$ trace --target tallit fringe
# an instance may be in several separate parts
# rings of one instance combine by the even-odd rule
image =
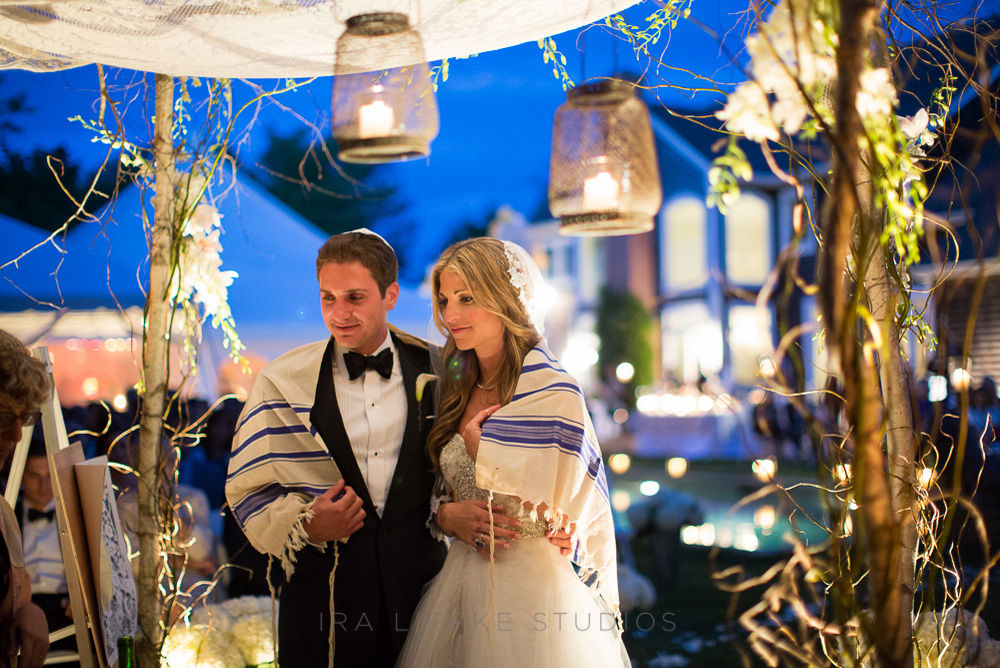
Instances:
[[[495,531],[493,507],[494,501],[494,492],[490,489],[488,492],[487,507],[489,519],[490,555],[490,578],[487,611],[488,620],[487,627],[487,654],[489,661],[489,665],[492,666],[492,636],[491,632],[492,622],[492,613],[496,580],[495,571]]]
[[[272,640],[275,651],[275,664],[277,667],[279,653],[277,619],[277,593],[273,584],[271,576],[274,558],[272,554],[268,554],[268,562],[266,572],[266,579],[270,595],[271,603],[272,618],[271,622]]]
[[[296,553],[309,543],[308,536],[304,527],[304,523],[312,519],[314,514],[312,509],[316,499],[312,499],[303,509],[298,516],[281,550],[280,560],[286,579],[290,579],[295,569]]]
[[[334,542],[334,564],[330,574],[329,581],[330,596],[329,600],[330,616],[329,645],[328,668],[334,668],[335,640],[335,630],[334,617],[335,613],[334,592],[335,575],[339,561],[339,546]]]

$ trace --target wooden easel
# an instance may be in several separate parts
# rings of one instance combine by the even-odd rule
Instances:
[[[51,359],[46,347],[37,347],[32,354],[45,365],[49,380],[50,388],[48,399],[42,406],[42,423],[56,503],[57,521],[73,620],[73,625],[60,630],[50,631],[49,641],[53,642],[75,634],[77,643],[78,655],[67,654],[45,660],[46,665],[79,660],[81,668],[107,668],[107,663],[95,647],[95,639],[99,637],[98,620],[90,612],[94,609],[86,604],[84,577],[89,585],[91,595],[94,589],[91,572],[81,570],[83,564],[77,555],[67,530],[67,521],[62,497],[64,486],[59,484],[59,471],[56,466],[54,457],[70,447],[52,371]],[[12,508],[16,501],[33,431],[31,427],[24,430],[22,439],[16,447],[11,463],[10,475],[4,497]]]

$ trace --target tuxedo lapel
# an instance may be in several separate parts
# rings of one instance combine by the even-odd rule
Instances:
[[[430,368],[428,351],[403,343],[393,334],[393,341],[399,357],[407,403],[407,414],[402,443],[387,498],[383,519],[392,512],[394,499],[401,493],[401,488],[408,482],[407,477],[420,472],[413,468],[415,458],[419,459],[423,456],[425,436],[420,430],[419,408],[416,396],[416,381],[419,374],[428,372]]]
[[[338,467],[347,485],[363,500],[366,516],[377,517],[371,498],[351,446],[350,440],[345,429],[337,400],[333,377],[333,372],[335,343],[331,336],[323,357],[316,389],[315,401],[310,413],[310,421],[320,435]]]

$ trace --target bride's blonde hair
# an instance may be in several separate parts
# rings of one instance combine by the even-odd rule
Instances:
[[[503,359],[495,377],[498,390],[499,403],[508,404],[513,397],[524,357],[541,339],[510,280],[509,261],[503,242],[492,238],[481,237],[458,242],[444,251],[432,270],[433,299],[438,300],[441,273],[447,269],[454,271],[463,280],[476,304],[501,319],[503,326]],[[459,350],[443,322],[440,302],[436,302],[433,312],[435,325],[447,339],[442,351],[443,370],[440,375],[441,391],[435,424],[428,436],[426,447],[434,468],[438,472],[441,450],[458,428],[458,424],[466,409],[473,387],[478,381],[480,371],[475,352]]]

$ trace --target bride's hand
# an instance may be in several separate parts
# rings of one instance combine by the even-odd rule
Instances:
[[[475,414],[468,422],[463,430],[461,435],[465,444],[467,453],[472,460],[476,461],[484,422],[503,405],[498,403]]]
[[[446,503],[439,508],[437,515],[438,525],[446,535],[455,536],[475,548],[479,554],[486,558],[490,556],[489,514],[486,501],[478,500],[466,500],[466,501]],[[521,525],[518,519],[501,514],[503,507],[498,504],[493,504],[493,513],[495,549],[509,549],[511,540],[520,539],[520,534],[507,527],[515,527]],[[483,546],[477,546],[477,539]]]

